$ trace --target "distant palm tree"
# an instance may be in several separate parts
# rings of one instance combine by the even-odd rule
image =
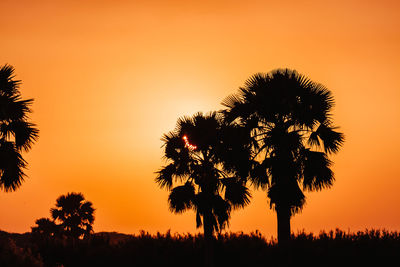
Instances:
[[[56,201],[56,207],[51,209],[51,215],[54,220],[59,223],[62,232],[67,236],[75,239],[83,237],[87,237],[92,231],[92,225],[94,221],[94,209],[90,201],[85,201],[84,196],[80,193],[68,193],[67,195],[63,195],[59,197]]]
[[[33,99],[22,100],[21,95],[19,91],[20,81],[14,79],[14,68],[9,65],[5,65],[0,68],[0,176],[0,188],[7,192],[16,190],[22,184],[25,175],[23,170],[26,166],[26,162],[22,157],[21,152],[30,150],[31,146],[38,138],[38,130],[33,123],[28,122],[28,115],[31,111],[29,107],[32,103]]]
[[[59,226],[55,224],[55,222],[47,218],[39,218],[41,219],[37,219],[35,222],[37,226],[32,227],[32,233],[36,233],[47,237],[52,237],[56,235],[60,232],[59,230]]]
[[[170,190],[168,201],[171,211],[180,213],[193,208],[196,213],[196,226],[200,228],[203,224],[206,247],[211,254],[210,247],[214,231],[220,231],[228,224],[232,208],[240,208],[245,206],[249,203],[250,193],[245,185],[249,169],[248,159],[251,147],[242,141],[249,141],[249,133],[234,123],[230,124],[224,123],[221,114],[214,112],[205,115],[198,113],[191,117],[179,118],[175,130],[164,135],[162,139],[165,146],[165,158],[170,163],[159,171],[156,180],[160,187]],[[210,255],[206,253],[206,265],[211,265]]]
[[[332,123],[331,110],[334,104],[334,100],[330,91],[322,85],[314,82],[293,70],[285,69],[279,69],[266,74],[259,73],[254,75],[247,80],[244,87],[240,88],[239,93],[226,98],[222,104],[228,108],[223,112],[228,122],[234,121],[244,126],[252,129],[253,149],[254,154],[252,159],[256,159],[258,163],[254,165],[251,176],[251,180],[256,186],[267,190],[271,208],[274,208],[277,214],[278,226],[278,243],[284,243],[290,239],[290,218],[296,213],[301,211],[305,202],[303,191],[316,191],[332,186],[334,179],[334,175],[330,167],[332,163],[328,158],[328,154],[337,153],[344,140],[344,135],[336,130]]]

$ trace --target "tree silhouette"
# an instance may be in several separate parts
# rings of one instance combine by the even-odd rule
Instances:
[[[35,222],[37,226],[32,227],[32,233],[34,233],[47,237],[51,237],[55,236],[60,233],[59,228],[59,226],[55,224],[56,223],[48,218],[39,218],[41,219],[37,219]]]
[[[69,193],[66,195],[61,195],[56,201],[56,207],[51,209],[51,215],[55,222],[58,222],[62,232],[68,237],[76,239],[83,237],[87,237],[92,231],[92,225],[94,221],[94,209],[91,202],[85,201],[84,196],[80,193]]]
[[[170,190],[168,201],[171,212],[181,213],[192,208],[196,213],[196,227],[203,226],[206,245],[206,265],[212,265],[211,246],[214,231],[219,231],[228,225],[232,209],[244,207],[249,203],[250,193],[245,185],[249,169],[248,159],[251,146],[246,144],[249,139],[249,132],[235,124],[224,123],[221,114],[212,112],[205,115],[198,113],[191,117],[185,117],[178,119],[176,129],[163,136],[165,151],[164,155],[169,164],[158,171],[156,181],[161,187]]]
[[[19,88],[21,81],[15,80],[14,69],[12,66],[6,64],[0,68],[0,176],[0,188],[7,192],[16,190],[23,182],[25,175],[23,170],[26,166],[27,162],[22,158],[21,152],[30,150],[32,144],[37,140],[39,131],[35,128],[35,124],[28,122],[28,115],[31,111],[29,107],[32,103],[33,99],[22,100]]]
[[[276,211],[278,224],[278,243],[284,243],[290,239],[290,218],[296,213],[301,211],[305,202],[303,191],[317,191],[332,186],[334,179],[334,175],[330,167],[332,163],[328,158],[328,154],[337,153],[344,140],[344,135],[336,130],[332,123],[331,112],[334,102],[331,92],[323,85],[313,82],[306,77],[293,70],[285,69],[279,69],[266,74],[259,73],[252,76],[245,82],[245,86],[240,89],[238,94],[230,96],[221,103],[228,108],[223,112],[228,122],[235,121],[241,125],[252,129],[253,149],[254,154],[252,158],[256,160],[251,173],[251,180],[256,186],[267,190],[271,208]]]

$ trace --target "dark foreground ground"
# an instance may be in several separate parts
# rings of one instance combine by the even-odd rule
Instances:
[[[87,240],[70,241],[27,234],[12,234],[0,231],[0,266],[150,266],[204,266],[204,243],[201,235],[171,235],[170,233],[153,235],[143,232],[139,235],[135,236],[116,233],[97,233]],[[350,234],[337,230],[326,233],[321,233],[317,236],[312,234],[300,233],[293,237],[293,241],[285,247],[276,245],[276,241],[268,241],[258,233],[246,234],[226,234],[218,236],[213,245],[215,266],[365,266],[400,266],[400,233],[374,230]]]

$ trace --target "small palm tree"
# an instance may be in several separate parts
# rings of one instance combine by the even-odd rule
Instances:
[[[29,107],[32,103],[34,99],[29,99],[23,100],[19,91],[20,81],[15,79],[14,68],[9,65],[5,65],[0,68],[0,188],[7,192],[16,190],[22,184],[25,175],[23,170],[26,166],[26,162],[21,155],[22,152],[30,150],[31,146],[38,138],[38,130],[33,123],[28,122],[28,115],[31,111]]]
[[[164,135],[162,139],[165,146],[165,157],[169,164],[161,169],[157,174],[156,182],[163,188],[170,190],[168,201],[171,211],[179,214],[192,208],[196,213],[196,227],[203,226],[206,243],[206,265],[211,265],[210,247],[214,232],[219,231],[228,225],[232,209],[244,207],[249,203],[250,195],[249,190],[245,185],[249,169],[248,159],[251,147],[242,141],[249,141],[248,132],[234,123],[230,124],[224,123],[221,114],[214,112],[205,115],[198,113],[191,117],[179,118],[175,130]]]
[[[94,221],[94,209],[90,201],[85,201],[84,196],[80,193],[68,193],[67,195],[63,195],[59,197],[56,201],[56,207],[51,209],[51,215],[54,221],[58,222],[62,232],[68,237],[76,239],[83,237],[87,237],[92,231],[92,225]]]
[[[32,227],[32,233],[42,235],[40,236],[51,237],[55,236],[60,232],[59,230],[59,226],[55,224],[56,223],[48,218],[40,218],[35,221],[36,225],[37,226]]]
[[[248,79],[238,93],[225,99],[222,104],[228,108],[223,112],[228,122],[235,121],[243,126],[252,128],[253,153],[251,160],[255,159],[257,163],[253,164],[251,179],[256,186],[267,190],[271,206],[277,212],[278,228],[278,243],[287,242],[290,238],[290,218],[296,213],[301,211],[305,202],[303,191],[317,191],[332,186],[334,179],[334,175],[331,169],[332,162],[328,159],[328,154],[337,153],[344,140],[343,133],[337,132],[332,123],[331,111],[334,102],[331,92],[323,85],[313,82],[295,71],[286,69],[281,69],[265,74],[256,74]]]

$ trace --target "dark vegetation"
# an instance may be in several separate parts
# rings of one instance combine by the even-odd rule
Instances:
[[[344,136],[333,123],[332,110],[334,99],[331,91],[321,84],[315,82],[294,70],[284,69],[280,69],[265,73],[259,73],[251,76],[239,90],[239,92],[226,98],[222,103],[227,109],[223,110],[225,121],[230,122],[237,121],[242,128],[249,129],[253,146],[250,161],[252,165],[249,175],[249,179],[256,187],[266,191],[271,207],[277,213],[278,241],[282,243],[289,241],[291,233],[290,224],[291,217],[302,210],[306,201],[305,191],[319,191],[332,186],[335,179],[331,168],[332,163],[329,159],[330,154],[337,153],[344,142]]]
[[[170,191],[168,201],[171,212],[181,213],[192,208],[196,213],[196,228],[203,226],[206,250],[205,257],[205,266],[213,266],[213,256],[214,252],[212,239],[214,234],[227,226],[233,209],[242,208],[250,202],[250,193],[246,185],[246,178],[249,171],[250,143],[250,133],[244,128],[239,126],[235,123],[225,123],[221,114],[214,112],[208,114],[198,113],[191,117],[184,117],[178,120],[175,130],[168,133],[163,136],[165,151],[164,156],[169,164],[163,167],[158,173],[156,181],[160,186]]]
[[[51,208],[51,219],[47,218],[40,218],[35,221],[36,226],[32,227],[32,234],[50,237],[59,237],[73,239],[79,239],[87,237],[92,233],[92,225],[94,222],[94,209],[90,201],[86,201],[82,193],[68,193],[57,198],[55,208]]]
[[[86,239],[71,241],[64,239],[37,236],[29,233],[23,234],[11,234],[4,232],[0,232],[0,266],[167,266],[204,266],[204,248],[203,235],[185,235],[168,233],[152,235],[142,232],[138,235],[125,235],[117,233],[97,233]],[[373,265],[384,266],[393,263],[397,264],[400,247],[400,233],[375,230],[367,230],[363,232],[351,233],[335,230],[327,233],[323,232],[318,235],[308,234],[303,232],[293,236],[291,242],[283,246],[277,245],[276,240],[267,240],[258,232],[248,234],[238,233],[220,234],[213,240],[215,266],[353,266],[369,266]]]
[[[225,99],[223,103],[226,109],[218,112],[200,113],[179,119],[174,130],[164,135],[166,165],[158,171],[156,181],[161,187],[171,191],[168,200],[171,211],[178,213],[191,209],[195,210],[197,227],[203,226],[203,234],[151,234],[142,231],[139,235],[127,235],[116,233],[101,233],[93,234],[94,208],[80,193],[69,193],[58,198],[49,218],[39,218],[31,233],[15,234],[0,231],[0,266],[220,266],[377,266],[397,265],[400,251],[400,233],[368,229],[364,232],[348,233],[338,230],[314,235],[303,232],[291,236],[290,218],[303,209],[306,198],[303,192],[320,190],[331,187],[335,181],[331,166],[330,155],[338,152],[344,141],[344,135],[334,126],[331,112],[334,102],[331,92],[323,86],[292,70],[281,69],[265,74],[256,74],[249,78],[236,94]],[[8,65],[0,67],[0,191],[13,191],[19,188],[24,180],[27,163],[22,156],[22,152],[28,152],[38,137],[39,130],[29,121],[31,99],[23,100],[19,91],[20,81],[15,79],[14,68]],[[267,240],[258,232],[249,234],[237,233],[220,234],[222,229],[228,226],[231,213],[234,209],[245,207],[250,201],[249,185],[265,190],[271,207],[277,214],[278,240]]]
[[[22,99],[19,89],[22,81],[15,79],[14,68],[6,64],[0,67],[0,190],[7,192],[14,191],[20,187],[26,176],[24,171],[27,166],[27,162],[23,159],[22,152],[29,151],[38,138],[39,131],[34,123],[29,122],[29,114],[32,112],[30,108],[34,99]]]
[[[171,212],[180,213],[190,209],[195,209],[197,228],[203,224],[207,250],[206,258],[212,258],[212,242],[206,241],[213,238],[213,234],[228,224],[232,208],[243,208],[250,202],[250,193],[246,185],[250,184],[266,191],[270,206],[277,213],[278,241],[282,244],[290,241],[291,235],[290,221],[293,216],[301,211],[306,201],[305,191],[318,191],[332,186],[335,179],[331,166],[330,155],[338,152],[344,141],[344,136],[333,123],[331,111],[335,103],[331,91],[321,84],[315,82],[294,70],[286,69],[280,69],[265,73],[259,73],[250,77],[237,93],[226,98],[222,103],[227,109],[205,115],[198,113],[191,117],[178,118],[176,128],[163,136],[164,148],[164,157],[169,164],[163,167],[157,174],[156,182],[162,187],[170,191],[169,200]],[[213,266],[211,259],[205,266]]]

